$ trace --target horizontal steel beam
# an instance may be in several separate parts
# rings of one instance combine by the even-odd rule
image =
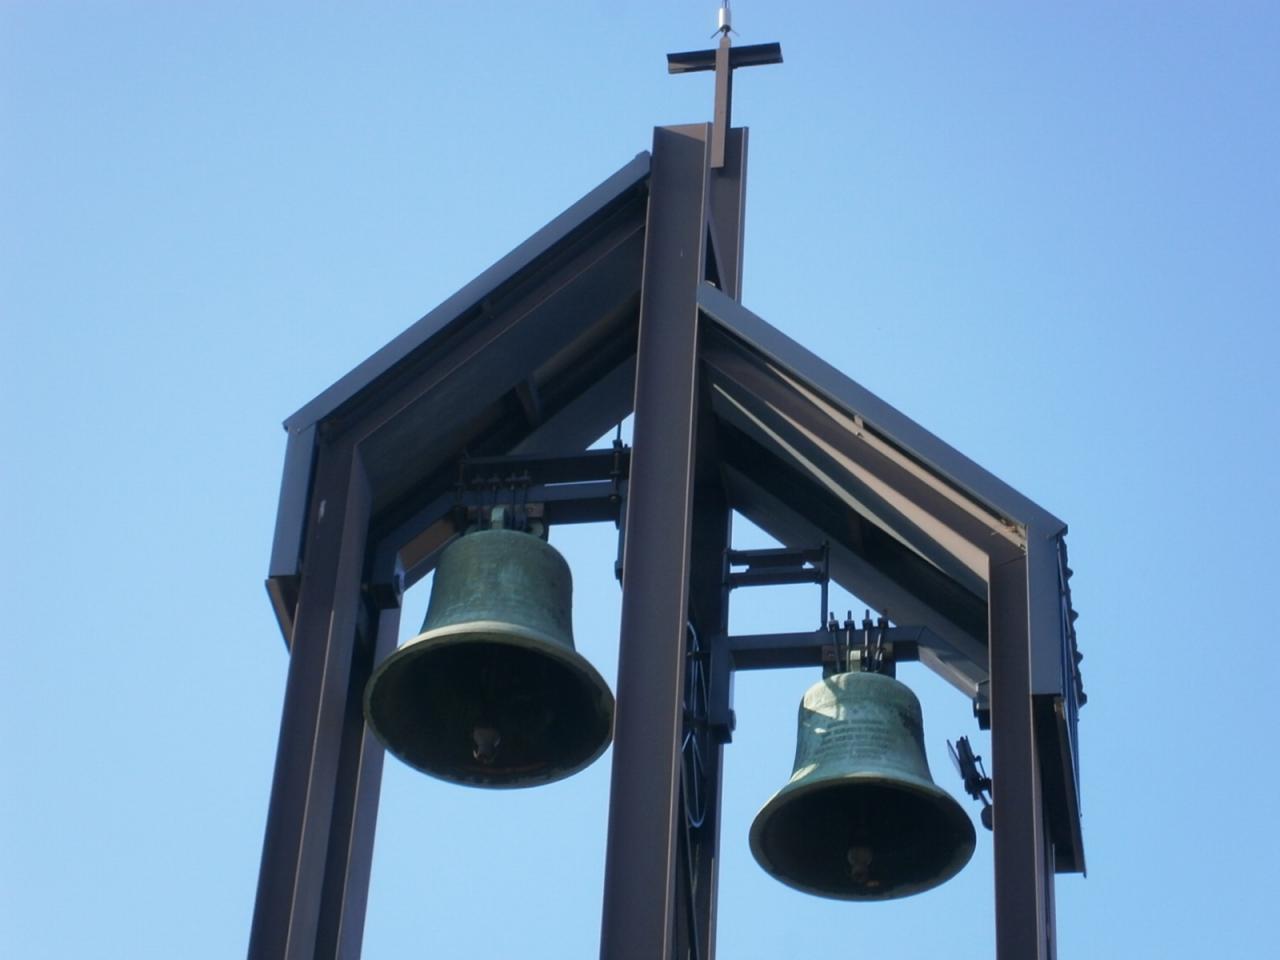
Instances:
[[[711,638],[709,644],[712,654],[710,663],[712,699],[709,709],[709,724],[718,734],[722,742],[728,742],[734,725],[728,675],[734,671],[812,667],[828,668],[838,664],[843,656],[850,666],[861,662],[863,626],[841,627],[835,629],[823,628],[809,632],[739,635]],[[971,700],[980,711],[988,708],[986,686],[966,670],[967,660],[950,644],[926,626],[870,627],[890,662],[922,661]]]
[[[779,585],[814,583],[821,584],[826,578],[825,572],[818,570],[792,567],[783,569],[776,568],[756,569],[729,573],[726,584],[732,588],[748,586]]]
[[[460,465],[460,480],[464,483],[479,483],[491,478],[527,475],[532,483],[553,484],[594,480],[605,480],[615,475],[625,476],[629,469],[631,448],[625,447],[598,449],[563,455],[524,454],[490,457],[466,458]]]
[[[803,563],[819,564],[825,560],[824,548],[807,549],[770,548],[755,550],[731,550],[726,553],[731,565],[746,565],[751,567],[782,566]]]
[[[627,478],[630,467],[629,447],[588,451],[561,456],[523,455],[467,459],[460,466],[460,475],[472,489],[453,489],[431,497],[380,536],[371,576],[376,583],[398,582],[401,593],[432,570],[439,551],[466,527],[465,510],[510,504],[533,509],[549,525],[618,521],[627,493]],[[538,482],[520,482],[518,491],[500,486],[511,477],[536,478]],[[490,480],[500,487],[495,490],[483,489]]]
[[[626,481],[597,480],[584,482],[547,485],[535,484],[519,491],[513,502],[509,503],[500,496],[496,500],[486,491],[468,491],[458,496],[454,506],[466,509],[468,519],[474,519],[473,513],[495,507],[513,506],[525,510],[531,519],[541,519],[549,525],[571,524],[608,521],[617,522],[626,496]]]
[[[838,662],[842,648],[849,646],[855,659],[862,646],[863,626],[855,624],[852,628],[820,629],[810,632],[782,633],[729,636],[730,669],[747,670],[823,666]],[[952,646],[925,626],[873,627],[869,628],[873,638],[878,637],[888,659],[898,662],[919,661],[930,649],[952,656],[957,653]]]
[[[348,373],[285,421],[286,429],[294,433],[329,417],[342,406],[365,392],[380,378],[390,373],[410,356],[483,302],[543,261],[548,255],[572,242],[573,237],[605,218],[618,206],[642,197],[649,170],[650,156],[643,152],[473,280]]]

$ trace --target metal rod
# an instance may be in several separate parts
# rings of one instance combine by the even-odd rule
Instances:
[[[461,463],[462,480],[473,483],[489,476],[504,476],[508,474],[527,473],[533,483],[552,484],[609,479],[620,458],[624,473],[630,456],[630,449],[624,446],[618,452],[611,448],[557,456],[535,455],[510,455],[491,457],[469,457]]]

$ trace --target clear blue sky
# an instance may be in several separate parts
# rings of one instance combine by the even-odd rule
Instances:
[[[707,119],[710,78],[666,76],[664,53],[709,44],[713,0],[340,4],[3,2],[0,6],[0,547],[5,693],[0,700],[0,956],[224,959],[242,954],[247,941],[287,658],[263,590],[288,414],[644,148],[655,124]],[[778,3],[738,0],[739,42],[781,41],[787,62],[738,74],[735,118],[752,129],[744,303],[1068,522],[1088,702],[1081,725],[1087,877],[1057,883],[1062,957],[1257,957],[1274,948],[1276,769],[1277,344],[1280,301],[1280,8],[1271,3]],[[541,790],[493,794],[450,787],[387,763],[365,956],[594,957],[599,920],[610,755],[578,777]],[[800,671],[747,676],[737,684],[738,733],[727,753],[720,956],[736,960],[801,955],[986,958],[994,952],[989,834],[962,875],[934,892],[891,904],[845,905],[795,894],[759,871],[746,846],[750,818],[791,771],[796,703],[813,676]],[[553,531],[576,572],[578,645],[613,680],[618,617],[611,528]],[[943,740],[968,732],[987,754],[965,702],[924,669],[901,671],[922,699],[935,779],[958,794]],[[799,588],[735,602],[735,629],[795,629],[812,623],[815,595]],[[426,607],[422,587],[408,597],[406,638]]]

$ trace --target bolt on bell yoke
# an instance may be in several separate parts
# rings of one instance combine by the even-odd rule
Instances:
[[[605,680],[574,648],[571,621],[571,573],[562,555],[537,535],[516,530],[484,529],[465,534],[444,549],[435,573],[431,597],[422,632],[395,651],[376,669],[365,690],[364,711],[368,726],[392,754],[424,773],[455,783],[494,788],[534,786],[568,777],[597,759],[611,742],[614,698]]]

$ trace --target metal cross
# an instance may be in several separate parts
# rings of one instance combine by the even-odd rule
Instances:
[[[721,11],[720,41],[717,49],[668,54],[668,72],[674,74],[714,70],[716,76],[711,168],[722,168],[725,163],[725,146],[727,134],[731,124],[732,71],[739,67],[770,64],[783,62],[780,44],[770,43],[731,48],[726,5]]]

